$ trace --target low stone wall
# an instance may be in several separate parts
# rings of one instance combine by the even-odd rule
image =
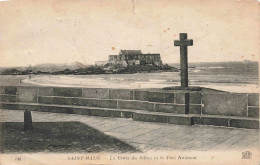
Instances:
[[[202,114],[223,115],[231,116],[252,117],[258,118],[259,116],[259,94],[253,93],[255,94],[247,94],[227,93],[224,94],[222,93],[218,94],[204,94],[202,100],[202,106],[203,106],[202,110]]]
[[[0,102],[16,102],[31,103],[54,104],[89,106],[104,108],[127,109],[135,109],[169,113],[213,115],[236,116],[258,118],[259,116],[259,94],[255,93],[251,94],[241,93],[204,93],[200,91],[194,91],[188,92],[160,90],[155,91],[149,90],[112,89],[102,88],[74,88],[52,87],[29,87],[21,86],[17,87],[11,86],[2,87],[0,89]]]

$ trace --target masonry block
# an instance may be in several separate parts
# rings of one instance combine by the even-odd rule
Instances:
[[[248,106],[259,106],[259,94],[248,94]]]
[[[189,93],[189,103],[192,104],[201,104],[201,98],[202,100],[201,96],[201,92],[191,92],[193,93]]]
[[[191,125],[191,117],[179,117],[179,125]]]
[[[39,105],[35,105],[23,104],[18,104],[18,109],[21,110],[35,111],[36,111],[40,108]]]
[[[86,88],[82,89],[82,97],[91,98],[107,99],[109,99],[109,89],[95,88]]]
[[[146,101],[136,101],[132,100],[134,101],[124,100],[118,100],[118,108],[123,109],[130,109],[143,110],[147,110],[148,106],[148,102]]]
[[[66,98],[66,99],[68,103],[68,105],[74,105],[81,106],[82,102],[81,103],[82,99],[80,98]]]
[[[18,87],[17,90],[17,101],[20,102],[25,102],[36,103],[37,101],[37,88],[35,87]]]
[[[39,105],[39,108],[36,110],[40,112],[47,112],[47,111],[45,107],[44,109],[45,105]],[[46,111],[45,111],[45,110],[46,110]]]
[[[78,88],[53,88],[53,95],[56,96],[72,97],[82,97],[82,89]]]
[[[17,109],[20,110],[26,110],[28,107],[28,105],[24,104],[17,104]]]
[[[148,97],[149,92],[147,91],[135,91],[133,92],[134,96],[134,100],[138,100],[147,101],[149,100]]]
[[[56,108],[52,106],[42,105],[40,105],[39,111],[44,112],[53,112],[53,108]]]
[[[111,115],[110,116],[112,117],[121,118],[121,111],[119,111],[111,110]]]
[[[89,115],[90,117],[91,113],[91,110],[90,109],[82,108],[73,108],[71,112],[73,114],[85,115]]]
[[[199,117],[192,117],[191,120],[191,125],[197,124],[201,124],[201,118]]]
[[[159,92],[149,92],[148,97],[149,102],[160,102],[164,103],[165,101],[165,93]]]
[[[256,107],[248,107],[248,117],[259,118],[259,107],[255,106]]]
[[[149,102],[148,103],[147,110],[150,111],[155,111],[155,104],[157,103]]]
[[[244,128],[253,129],[259,129],[259,120],[257,119],[253,120],[245,119],[231,119],[230,122],[230,127]]]
[[[66,113],[71,114],[72,113],[72,109],[74,108],[68,107],[60,107],[56,106],[54,107],[50,107],[48,108],[52,111],[50,112],[57,113]]]
[[[150,122],[156,122],[163,123],[167,123],[167,116],[158,115],[154,115],[148,114],[147,117],[147,121]]]
[[[168,116],[168,123],[171,124],[186,125],[191,125],[191,117],[186,116],[188,117],[178,116]]]
[[[52,99],[53,101],[53,97],[43,97],[45,96],[41,97],[43,96],[38,96],[38,103],[47,104],[52,104],[53,103]]]
[[[54,108],[52,106],[42,105],[40,105],[38,111],[43,112],[52,112],[52,108]]]
[[[59,97],[55,97],[53,98],[53,102],[54,104],[65,105],[70,105],[85,106],[98,107],[98,99],[90,99],[74,98]]]
[[[69,98],[61,97],[53,97],[53,104],[64,105],[73,105],[73,100]]]
[[[201,105],[196,105],[190,104],[189,107],[189,113],[192,114],[201,114],[202,109]]]
[[[79,105],[84,106],[98,107],[99,101],[98,99],[92,99],[88,98],[90,99],[80,99]]]
[[[61,109],[53,106],[42,106],[41,109],[41,111],[45,112],[49,112],[56,113],[58,112],[56,111]],[[63,113],[67,111],[61,110],[62,114]]]
[[[175,93],[174,98],[174,103],[179,104],[185,104],[185,93]]]
[[[174,93],[165,93],[165,98],[164,102],[167,103],[174,103]]]
[[[121,118],[132,118],[133,116],[133,112],[127,111],[122,111],[121,114]]]
[[[204,106],[202,110],[203,110],[203,114],[221,115],[232,116],[246,116],[247,114],[247,102],[248,102],[246,94],[226,93],[222,93],[217,94],[204,94],[203,96],[203,100]]]
[[[228,123],[229,119],[227,118],[211,117],[204,117],[202,116],[200,121],[202,125],[208,125],[223,126],[228,126]]]
[[[109,90],[109,99],[114,99],[129,100],[133,100],[133,91],[128,89],[113,89]]]
[[[91,115],[94,116],[109,117],[111,116],[111,111],[102,109],[91,109]]]
[[[0,86],[0,94],[5,94],[5,87],[4,86]]]
[[[142,121],[147,122],[147,114],[135,113],[133,113],[133,120],[136,121]]]
[[[179,114],[184,114],[185,112],[185,105],[168,104],[167,103],[163,104],[157,104],[156,102],[155,106],[155,110],[158,112],[172,113]]]
[[[0,95],[0,102],[16,102],[16,95]]]
[[[51,87],[38,87],[38,96],[53,96],[53,88]]]
[[[67,105],[74,105],[81,106],[81,102],[83,100],[80,98],[65,98],[66,102],[67,100]]]
[[[18,108],[18,104],[11,104],[5,103],[1,103],[2,105],[2,109],[16,110],[20,109]]]
[[[7,94],[16,95],[17,93],[17,87],[12,86],[9,86],[5,87],[5,94]]]
[[[99,104],[98,104],[100,108],[112,108],[116,109],[117,107],[117,100],[99,100]]]
[[[54,109],[57,110],[58,113],[67,113],[72,114],[73,113],[73,109],[75,108],[69,107],[58,107],[60,108],[55,109],[57,108]]]

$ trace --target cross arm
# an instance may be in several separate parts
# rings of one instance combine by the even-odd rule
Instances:
[[[180,40],[182,41],[178,40],[174,40],[174,46],[192,46],[193,44],[193,40],[191,39],[188,39],[184,40]]]
[[[174,46],[181,46],[181,42],[178,40],[174,40]]]
[[[192,46],[193,44],[193,40],[191,39],[186,39],[188,40],[184,40],[184,44],[188,46]]]

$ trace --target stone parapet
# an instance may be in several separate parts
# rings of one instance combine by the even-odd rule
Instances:
[[[259,94],[255,93],[236,93],[218,92],[188,91],[175,90],[146,89],[142,90],[138,89],[120,89],[98,88],[75,88],[53,87],[46,87],[0,86],[0,97],[1,107],[5,109],[37,110],[49,112],[85,114],[98,115],[106,117],[122,117],[132,118],[135,120],[143,120],[151,122],[177,123],[214,125],[221,126],[232,126],[246,128],[256,128],[256,124],[259,119]],[[178,115],[182,115],[192,116],[192,118],[182,120]],[[137,115],[137,111],[143,112]],[[244,122],[244,118],[249,118]],[[242,120],[238,117],[244,117]],[[159,113],[161,115],[154,115]],[[166,118],[163,114],[167,116]],[[175,115],[171,117],[168,116]]]

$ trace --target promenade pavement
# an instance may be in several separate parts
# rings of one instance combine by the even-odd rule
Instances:
[[[169,150],[196,150],[200,151],[217,150],[243,150],[255,148],[256,150],[259,146],[259,130],[224,127],[194,125],[192,126],[157,123],[134,121],[132,119],[116,118],[111,118],[91,116],[71,114],[53,113],[32,111],[33,122],[58,122],[75,121],[83,123],[108,135],[115,137],[139,149],[144,152],[148,151]],[[23,122],[23,111],[19,110],[0,110],[0,122]]]

